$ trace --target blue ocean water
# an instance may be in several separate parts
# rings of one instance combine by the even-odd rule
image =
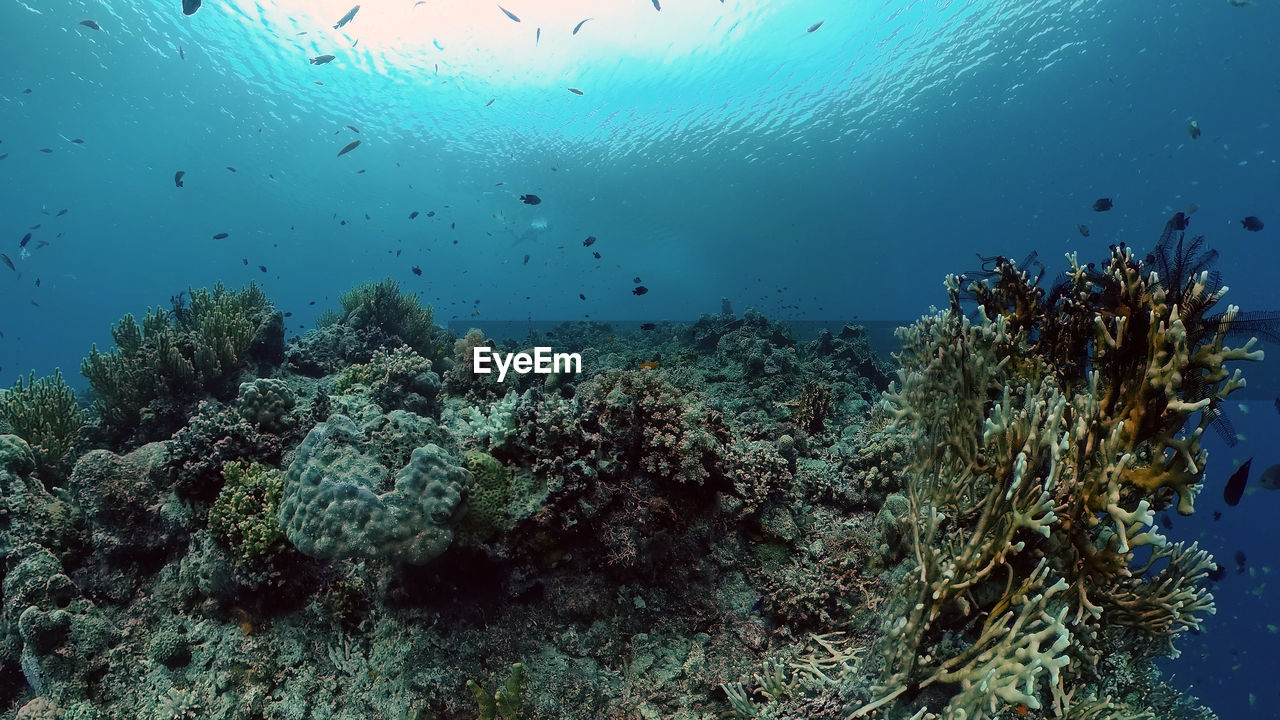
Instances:
[[[91,343],[109,345],[111,323],[192,287],[260,282],[300,332],[355,284],[390,276],[437,308],[438,320],[455,324],[534,319],[685,320],[719,310],[721,297],[779,319],[907,322],[942,300],[942,276],[979,265],[974,253],[1021,257],[1034,250],[1056,270],[1065,251],[1098,260],[1113,242],[1149,247],[1172,212],[1197,204],[1191,227],[1220,251],[1229,300],[1247,309],[1277,309],[1280,221],[1280,53],[1273,42],[1280,10],[1272,3],[1040,1],[909,2],[670,0],[657,13],[650,1],[511,0],[515,22],[491,3],[364,1],[352,22],[334,30],[351,0],[208,1],[194,17],[183,17],[177,1],[125,3],[4,0],[0,3],[0,247],[17,269],[0,268],[0,385],[62,367],[70,380]],[[1232,419],[1245,440],[1233,448],[1209,446],[1214,464],[1197,517],[1174,519],[1173,537],[1199,539],[1230,568],[1218,591],[1219,613],[1169,667],[1225,718],[1275,710],[1280,701],[1268,670],[1277,659],[1270,568],[1278,567],[1269,527],[1280,498],[1259,490],[1234,508],[1221,507],[1220,485],[1234,462],[1254,456],[1254,474],[1279,461],[1276,372],[1261,368]],[[1276,224],[1254,234],[1240,226],[1248,214]],[[1249,559],[1239,575],[1230,556],[1239,548]],[[1091,210],[1101,197],[1114,199],[1110,212]],[[651,292],[633,296],[634,276]]]

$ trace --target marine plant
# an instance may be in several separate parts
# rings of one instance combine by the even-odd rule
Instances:
[[[189,303],[177,297],[171,310],[150,308],[140,324],[132,315],[125,315],[111,331],[117,347],[104,354],[94,345],[80,367],[95,396],[93,405],[103,434],[114,444],[138,443],[166,437],[184,424],[188,409],[207,393],[225,400],[235,393],[241,372],[255,362],[267,366],[281,361],[283,349],[282,317],[256,283],[240,290],[229,290],[219,283],[212,289],[191,290]]]
[[[1178,633],[1196,629],[1215,606],[1204,581],[1214,562],[1198,545],[1169,542],[1155,526],[1155,512],[1171,505],[1190,515],[1208,456],[1200,441],[1226,397],[1245,383],[1228,362],[1262,359],[1252,339],[1230,348],[1226,339],[1237,334],[1237,307],[1210,314],[1226,290],[1191,244],[1171,225],[1145,262],[1120,245],[1101,266],[1083,265],[1071,254],[1066,278],[1045,293],[1031,269],[999,257],[988,275],[964,287],[964,277],[947,278],[950,307],[899,331],[901,368],[881,407],[881,421],[910,438],[913,448],[905,489],[909,574],[892,603],[883,646],[883,674],[879,696],[849,717],[867,717],[894,703],[909,702],[920,717],[972,720],[993,717],[1005,706],[1052,707],[1055,715],[1095,717],[1078,686],[1086,685],[1115,632],[1129,633],[1129,652],[1142,659],[1169,652]],[[967,317],[960,304],[966,293],[979,303],[976,318]]]
[[[318,317],[317,324],[320,328],[342,324],[358,330],[376,331],[395,338],[427,357],[434,356],[440,332],[433,324],[433,311],[431,307],[421,305],[414,295],[400,291],[398,283],[389,278],[377,283],[368,283],[353,288],[340,297],[341,311],[329,311]]]
[[[215,540],[230,550],[237,559],[243,562],[255,562],[283,546],[284,536],[277,514],[283,491],[283,477],[280,471],[258,464],[230,463],[223,468],[224,484],[209,513],[209,530]]]
[[[509,676],[503,685],[494,693],[490,693],[473,680],[467,680],[467,686],[478,704],[478,720],[523,720],[523,691],[526,679],[526,672],[522,663],[511,664]]]
[[[20,377],[10,389],[0,393],[0,419],[10,432],[24,439],[31,448],[38,469],[46,479],[55,481],[66,477],[83,424],[83,418],[72,391],[58,370],[54,375],[37,379],[33,373],[25,380]]]

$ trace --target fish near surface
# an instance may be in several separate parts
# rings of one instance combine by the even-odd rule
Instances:
[[[360,5],[356,5],[347,12],[333,27],[335,29],[340,29],[354,19],[354,18],[360,9]]]
[[[1244,492],[1247,483],[1249,471],[1251,466],[1252,458],[1243,463],[1229,478],[1224,488],[1223,497],[1227,505],[1234,506],[1238,504]]]
[[[16,272],[16,268],[14,264],[8,256],[0,252],[0,260],[11,270]]]
[[[180,170],[175,173],[174,180],[176,187],[180,188],[184,187],[183,178],[185,174],[185,171]]]
[[[1109,198],[1100,198],[1094,202],[1092,207],[1095,212],[1104,212],[1113,208],[1113,201]]]
[[[315,65],[321,65],[326,64],[335,59],[335,56],[330,54],[323,54],[310,59],[308,63]]]
[[[347,144],[341,149],[337,155],[339,157],[348,153],[353,150],[361,144],[361,140],[357,140]]]
[[[506,16],[512,20],[517,23],[521,22],[520,18],[511,12],[507,10],[500,5],[498,7]]]
[[[101,29],[98,23],[91,19],[87,19],[80,22],[80,24],[94,30],[99,30]]]
[[[1086,225],[1082,224],[1078,224],[1077,227],[1079,233],[1084,237],[1090,237],[1090,230]]]
[[[1255,216],[1247,216],[1240,221],[1243,228],[1248,231],[1253,232],[1261,231],[1264,227],[1263,221],[1259,218]]]
[[[532,194],[525,194],[520,196],[520,200],[525,204],[530,205],[537,205],[542,202],[540,197],[536,195]]]
[[[571,35],[576,35],[583,25],[587,22],[594,18],[586,18],[579,22],[575,26],[572,31]]]
[[[183,0],[182,2],[183,14],[187,16],[193,15],[201,6],[203,0]]]

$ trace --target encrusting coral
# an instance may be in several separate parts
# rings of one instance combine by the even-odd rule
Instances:
[[[948,278],[949,308],[901,331],[900,377],[881,407],[890,429],[908,434],[915,447],[907,482],[910,575],[900,592],[884,643],[883,695],[850,715],[862,718],[891,703],[910,699],[928,717],[971,720],[992,717],[1006,704],[1068,712],[1071,688],[1086,681],[1103,648],[1100,639],[1109,628],[1124,627],[1139,634],[1151,655],[1167,652],[1179,631],[1199,628],[1202,616],[1214,610],[1205,582],[1213,559],[1197,546],[1169,543],[1154,526],[1155,511],[1175,503],[1179,512],[1190,514],[1207,455],[1199,442],[1218,405],[1245,382],[1226,363],[1262,359],[1251,339],[1238,348],[1225,345],[1238,309],[1207,315],[1226,290],[1208,271],[1163,277],[1121,245],[1099,269],[1070,257],[1070,271],[1062,283],[1045,294],[1029,270],[1000,257],[989,276],[963,288],[964,278]],[[1181,234],[1168,228],[1155,255],[1185,254]],[[979,302],[978,317],[971,321],[960,308],[966,291]]]

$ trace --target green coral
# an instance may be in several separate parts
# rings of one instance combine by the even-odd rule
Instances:
[[[400,292],[398,283],[389,278],[379,283],[368,283],[352,289],[340,297],[341,312],[327,312],[321,315],[317,322],[319,327],[341,324],[357,329],[377,329],[389,335],[395,336],[412,348],[429,355],[438,332],[433,323],[433,311],[431,307],[421,305],[414,295]]]
[[[467,681],[467,687],[472,693],[477,703],[479,720],[520,720],[523,716],[523,691],[527,675],[522,663],[514,663],[511,667],[511,672],[503,686],[491,694],[472,679]]]
[[[185,421],[187,408],[206,393],[229,396],[236,388],[235,381],[255,350],[274,358],[282,349],[282,318],[260,288],[254,284],[242,290],[229,290],[219,284],[212,289],[191,290],[189,304],[176,303],[172,311],[150,308],[140,324],[132,315],[125,315],[111,331],[116,347],[106,354],[93,347],[80,367],[95,395],[94,407],[104,432],[114,441],[123,441],[142,435],[138,440],[159,439],[170,434]]]
[[[0,416],[11,432],[25,440],[30,447],[39,470],[53,478],[60,478],[66,475],[83,425],[82,415],[77,406],[74,395],[58,370],[53,376],[37,379],[33,372],[26,381],[20,377],[12,388],[0,394]]]
[[[464,455],[463,465],[473,475],[473,482],[468,490],[465,528],[482,540],[510,531],[520,521],[529,517],[541,507],[548,494],[546,484],[525,468],[514,469],[505,465],[490,454],[473,449]]]
[[[284,536],[278,517],[278,511],[284,488],[283,474],[279,471],[256,463],[249,465],[233,463],[223,469],[224,485],[210,512],[209,529],[215,540],[232,551],[241,561],[250,562],[259,560],[282,547]]]

